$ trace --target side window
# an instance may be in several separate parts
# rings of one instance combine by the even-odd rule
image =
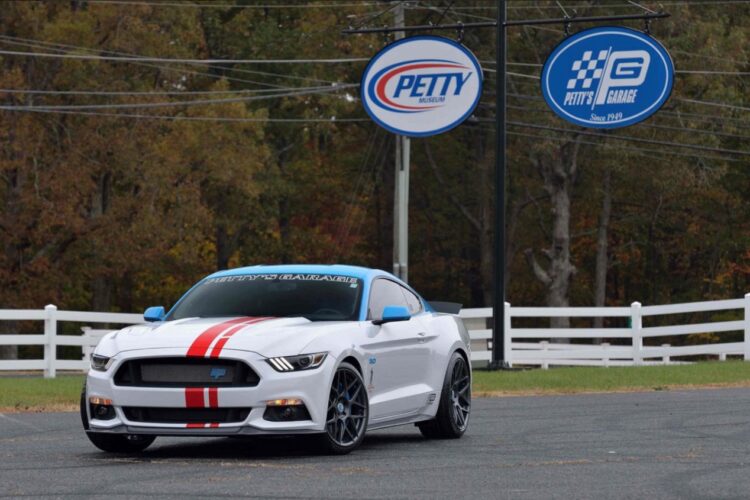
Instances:
[[[410,313],[413,315],[418,313],[422,311],[422,304],[419,298],[413,293],[409,290],[405,288],[401,287],[404,296]]]
[[[368,320],[381,318],[385,307],[391,305],[403,306],[411,309],[402,291],[402,287],[394,282],[386,279],[376,279],[372,284],[368,308]]]

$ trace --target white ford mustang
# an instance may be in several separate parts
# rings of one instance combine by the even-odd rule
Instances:
[[[288,266],[256,266],[218,272],[200,281],[165,314],[163,306],[148,308],[143,316],[147,324],[132,326],[105,336],[97,346],[81,399],[81,418],[89,439],[102,451],[135,452],[147,448],[157,436],[225,436],[271,434],[314,434],[326,451],[347,454],[361,443],[367,430],[414,422],[427,438],[458,438],[465,432],[469,420],[471,379],[469,335],[456,315],[438,312],[407,285],[384,271],[337,265],[292,265]]]

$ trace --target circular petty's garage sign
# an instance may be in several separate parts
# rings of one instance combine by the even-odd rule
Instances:
[[[422,137],[434,135],[453,129],[469,117],[479,101],[482,89],[482,70],[476,57],[464,46],[447,38],[432,36],[417,36],[400,40],[387,46],[371,59],[363,75],[361,83],[361,96],[365,109],[372,119],[386,129],[397,134],[414,137]]]
[[[646,119],[660,109],[670,96],[674,80],[674,68],[672,60],[665,48],[651,36],[635,30],[619,27],[600,27],[582,31],[563,40],[552,52],[545,63],[541,78],[542,93],[550,108],[563,119],[580,126],[595,128],[619,128],[632,125]]]

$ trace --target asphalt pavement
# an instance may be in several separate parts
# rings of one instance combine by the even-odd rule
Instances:
[[[162,498],[245,496],[268,498],[608,498],[750,498],[750,389],[718,389],[671,392],[475,399],[468,433],[460,440],[425,441],[413,425],[370,433],[360,449],[345,457],[319,456],[306,443],[295,439],[226,439],[160,438],[144,453],[131,456],[106,454],[95,449],[85,437],[76,413],[0,414],[0,496],[129,498],[155,496]]]

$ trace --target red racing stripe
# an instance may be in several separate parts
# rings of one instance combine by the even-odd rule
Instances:
[[[204,395],[204,388],[199,388],[189,387],[185,389],[185,399],[187,408],[205,408]]]
[[[204,424],[202,423],[188,423],[187,425],[186,423],[186,428],[204,428]]]
[[[217,428],[219,427],[219,423],[210,423],[209,426],[211,428]]]
[[[230,337],[247,326],[265,321],[273,318],[269,317],[261,317],[259,318],[255,318],[251,321],[235,326],[225,332],[214,345],[209,357],[214,359],[219,358],[219,356],[226,343],[227,343]]]
[[[208,389],[209,408],[218,408],[218,388],[216,387],[212,387]]]
[[[220,323],[209,328],[200,334],[193,342],[187,352],[186,356],[191,357],[204,357],[215,339],[228,328],[239,323],[244,323],[252,320],[254,318],[244,317],[240,317]]]

